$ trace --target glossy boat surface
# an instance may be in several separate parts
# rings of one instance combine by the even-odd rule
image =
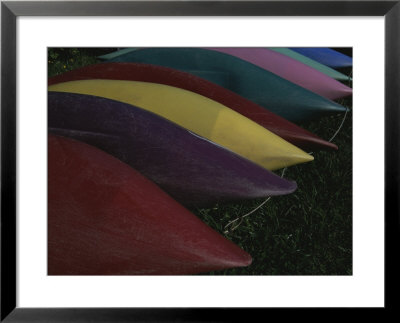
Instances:
[[[338,113],[346,111],[344,107],[288,81],[255,65],[230,55],[200,48],[144,48],[117,57],[110,61],[127,62],[139,62],[160,65],[185,71],[196,75],[197,71],[213,71],[229,73],[229,84],[218,84],[227,88],[292,122],[308,121],[324,115]],[[215,82],[219,81],[212,78],[208,81]]]
[[[313,160],[313,157],[254,122],[225,106],[198,94],[178,88],[160,84],[146,82],[105,80],[83,80],[56,84],[49,87],[50,91],[77,93],[103,97],[134,105],[155,113],[171,121],[244,157],[269,170],[273,170]]]
[[[352,58],[330,48],[320,47],[316,48],[312,47],[294,47],[289,49],[291,49],[320,63],[330,67],[335,68],[352,67]]]
[[[257,198],[292,193],[296,188],[296,184],[286,180],[259,166],[211,142],[192,133],[161,117],[145,110],[120,102],[93,96],[59,92],[48,92],[48,118],[49,132],[82,141],[98,148],[116,157],[129,165],[154,182],[175,199],[184,205],[197,206],[212,205],[216,203]]]
[[[250,255],[209,227],[150,181],[127,165],[98,149],[83,143],[62,137],[49,135],[48,142],[48,275],[167,275],[192,274],[233,267],[248,266],[251,262]]]
[[[216,101],[234,110],[244,116],[261,125],[285,140],[304,150],[337,149],[337,146],[324,140],[300,127],[248,100],[225,88],[189,73],[182,72],[177,70],[155,65],[136,63],[104,63],[86,66],[82,68],[74,70],[49,78],[48,85],[52,85],[65,82],[71,81],[93,79],[105,79],[122,80],[139,81],[164,84],[180,88],[197,93]]]
[[[234,56],[247,61],[275,74],[287,80],[322,96],[332,100],[346,97],[352,94],[352,89],[336,80],[302,63],[284,55],[266,48],[259,48],[253,47],[249,48],[243,47],[217,47],[213,48],[206,48]]]

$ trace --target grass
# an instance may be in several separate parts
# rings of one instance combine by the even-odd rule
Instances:
[[[285,171],[285,178],[296,180],[298,187],[297,191],[287,196],[272,197],[264,206],[244,219],[243,223],[235,230],[225,235],[253,256],[253,263],[245,268],[235,268],[209,274],[262,275],[352,275],[352,146],[351,113],[348,113],[343,128],[334,141],[339,147],[338,152],[314,152],[315,161],[290,167]],[[252,210],[265,200],[257,200],[247,204],[218,206],[211,209],[195,210],[196,214],[212,227],[223,234],[225,224],[231,220]],[[343,115],[321,119],[308,125],[309,129],[325,138],[331,137],[341,123]]]
[[[297,181],[298,189],[290,195],[273,197],[262,207],[244,219],[236,229],[227,233],[225,226],[231,221],[253,210],[265,200],[263,199],[248,201],[238,204],[217,205],[207,209],[194,209],[193,212],[211,227],[241,247],[252,256],[253,261],[250,266],[206,273],[203,275],[352,275],[352,111],[347,113],[342,129],[332,141],[339,147],[339,151],[317,151],[312,153],[316,159],[312,162],[289,167],[283,177]],[[116,49],[72,48],[49,49],[48,73],[49,77],[74,69],[97,62],[96,56],[111,52]],[[322,118],[301,126],[327,140],[331,138],[339,127],[343,119],[343,115],[336,115]],[[352,103],[351,99],[345,99],[338,102],[351,109]]]

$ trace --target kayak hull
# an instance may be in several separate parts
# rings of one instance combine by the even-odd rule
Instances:
[[[197,71],[213,71],[229,73],[229,83],[219,84],[254,102],[292,122],[302,122],[317,118],[324,115],[345,112],[345,108],[338,104],[303,88],[259,67],[230,55],[200,48],[144,48],[118,56],[110,61],[117,62],[135,62],[159,65],[185,71],[196,75]],[[207,79],[213,83],[219,80]]]
[[[136,63],[104,63],[91,65],[71,71],[49,78],[48,82],[48,86],[60,83],[79,80],[96,79],[106,79],[139,81],[157,83],[173,86],[197,93],[216,101],[230,108],[244,116],[261,125],[287,141],[304,150],[309,150],[332,149],[337,150],[337,146],[332,143],[326,141],[298,126],[225,88],[201,78],[191,74],[160,66]]]
[[[146,82],[107,80],[83,80],[56,84],[49,87],[50,91],[68,92],[100,96],[137,106],[157,114],[187,129],[200,136],[208,139],[244,157],[269,170],[273,170],[313,160],[313,157],[254,122],[223,105],[198,94],[178,88],[160,84]]]
[[[136,50],[136,48],[124,48],[113,52],[96,57],[101,60],[105,60],[106,61],[114,58],[123,54],[128,53],[132,51]]]
[[[209,49],[231,55],[247,61],[253,64],[271,72],[291,82],[329,99],[333,100],[346,97],[352,95],[352,89],[345,85],[308,66],[277,52],[264,48],[224,47],[219,48],[207,48]]]
[[[233,267],[246,266],[251,263],[251,256],[210,228],[195,216],[172,199],[154,184],[125,164],[98,149],[70,139],[49,135],[48,143],[48,275],[173,275],[192,274]]]
[[[188,206],[205,206],[217,203],[288,194],[296,189],[296,183],[284,179],[261,167],[247,160],[152,113],[134,106],[103,98],[86,95],[57,92],[48,92],[48,116],[49,132],[78,140],[96,147],[112,155],[126,163],[154,182],[179,202]]]
[[[333,78],[336,80],[346,82],[351,81],[351,77],[348,76],[323,64],[317,62],[310,58],[285,47],[268,47],[269,49],[294,59],[321,72],[328,76]]]
[[[352,67],[352,58],[339,52],[329,48],[311,48],[313,47],[307,48],[295,47],[290,49],[310,58],[320,63],[333,68],[337,68]]]

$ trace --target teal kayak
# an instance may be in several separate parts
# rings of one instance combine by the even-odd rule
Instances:
[[[110,53],[103,55],[97,57],[98,59],[107,61],[108,60],[112,59],[121,55],[128,53],[137,49],[138,48],[125,48],[118,50],[111,53]]]
[[[118,56],[108,61],[117,62],[137,62],[165,66],[197,75],[217,84],[229,89],[292,122],[302,122],[314,119],[324,115],[346,112],[346,108],[332,101],[303,88],[257,66],[233,56],[211,50],[196,48],[143,48]],[[207,74],[206,71],[228,74],[229,78],[214,78],[212,73]]]
[[[347,81],[351,80],[351,78],[342,73],[339,72],[333,69],[314,60],[294,51],[288,48],[280,47],[272,47],[268,49],[270,49],[285,55],[292,58],[321,72],[337,80],[343,81]]]

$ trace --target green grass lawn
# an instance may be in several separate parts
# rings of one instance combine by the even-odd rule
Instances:
[[[240,246],[252,256],[253,262],[250,266],[206,273],[214,275],[352,275],[352,111],[350,110],[340,131],[332,141],[339,147],[339,151],[313,151],[315,161],[287,168],[283,177],[297,181],[298,190],[287,196],[272,197],[266,204],[244,219],[235,230],[226,232],[225,226],[231,221],[253,210],[266,199],[262,199],[232,204],[216,205],[208,209],[197,209],[191,210],[210,226]],[[116,49],[72,48],[49,49],[48,68],[49,77],[83,66],[98,62],[96,56],[111,52]],[[342,122],[344,115],[336,115],[323,118],[301,126],[327,140],[332,137]],[[352,103],[351,99],[345,99],[338,102],[351,109]],[[275,172],[280,175],[281,171]]]
[[[284,196],[272,197],[264,206],[245,218],[240,226],[232,232],[225,235],[253,256],[253,263],[245,268],[235,268],[211,274],[274,275],[352,275],[352,122],[351,113],[348,113],[343,127],[333,142],[340,147],[337,152],[314,152],[315,160],[310,163],[297,165],[287,169],[284,176],[297,182],[298,188],[294,193]],[[216,206],[212,209],[195,210],[196,214],[212,227],[221,233],[225,232],[224,227],[229,221],[252,210],[265,200],[261,199],[248,203],[220,206]],[[324,138],[328,139],[333,135],[343,119],[341,115],[324,118],[307,125],[308,129]]]

